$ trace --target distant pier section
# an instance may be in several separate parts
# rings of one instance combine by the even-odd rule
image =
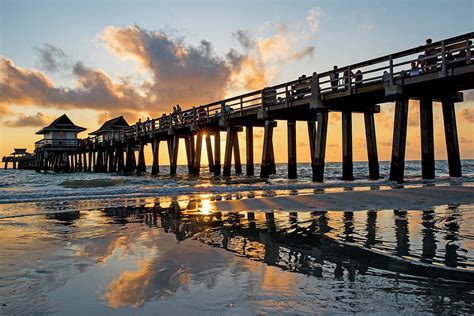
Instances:
[[[4,169],[7,169],[10,162],[13,169],[34,169],[35,167],[35,154],[28,153],[26,148],[15,148],[13,154],[12,152],[9,156],[5,156],[1,159],[4,164]]]
[[[160,173],[159,152],[161,143],[166,143],[169,158],[171,175],[176,174],[180,141],[184,141],[185,151],[189,173],[196,176],[200,175],[202,146],[206,147],[210,171],[216,175],[230,176],[232,165],[236,174],[242,174],[242,163],[240,155],[239,133],[245,132],[246,157],[244,156],[247,176],[254,176],[254,128],[260,128],[264,130],[260,177],[265,179],[276,172],[275,161],[273,131],[278,121],[287,123],[288,179],[297,178],[296,121],[302,121],[307,123],[313,181],[323,181],[324,173],[329,112],[341,112],[342,150],[342,179],[353,180],[353,168],[352,119],[355,114],[364,116],[369,171],[368,177],[376,179],[380,178],[375,123],[375,117],[385,103],[395,103],[391,164],[389,178],[394,181],[403,182],[404,176],[409,99],[419,100],[422,162],[422,179],[435,179],[435,157],[433,123],[433,102],[441,102],[448,157],[449,174],[453,177],[460,177],[462,173],[455,110],[455,104],[463,102],[463,90],[474,89],[473,32],[465,34],[320,73],[316,73],[274,86],[167,115],[131,125],[121,116],[107,122],[88,138],[80,139],[76,136],[86,129],[76,126],[65,114],[36,134],[44,134],[44,139],[35,144],[35,171],[65,171],[142,173],[146,171],[144,148],[150,144],[153,158],[151,174]],[[225,132],[224,162],[221,162],[221,132]]]

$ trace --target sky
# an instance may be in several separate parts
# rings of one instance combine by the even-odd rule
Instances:
[[[421,45],[428,36],[434,41],[474,31],[474,1],[226,1],[85,1],[71,0],[49,1],[0,0],[0,156],[8,154],[17,146],[33,150],[35,141],[42,138],[34,132],[65,112],[76,124],[87,128],[82,137],[95,130],[106,120],[122,114],[132,123],[139,118],[154,117],[169,111],[177,102],[186,108],[295,79],[301,75],[330,70],[334,64],[342,66]],[[465,102],[456,105],[462,159],[474,158],[474,92],[465,93]],[[393,122],[393,104],[383,104],[381,113],[376,115],[377,140],[380,160],[390,160]],[[410,105],[407,151],[407,159],[420,159],[418,102],[413,100]],[[328,136],[327,161],[340,161],[342,157],[340,115],[331,112]],[[353,114],[354,160],[367,160],[362,114]],[[435,151],[436,159],[446,159],[442,116],[439,104],[434,103]],[[297,153],[299,162],[310,162],[307,128],[304,122],[297,122]],[[275,131],[276,161],[287,161],[286,124],[279,122]],[[262,131],[256,128],[255,160],[259,161],[261,153]],[[164,149],[159,155],[163,163],[169,162]],[[184,146],[177,162],[185,163]],[[241,154],[246,154],[242,137]],[[146,155],[150,163],[151,147]]]

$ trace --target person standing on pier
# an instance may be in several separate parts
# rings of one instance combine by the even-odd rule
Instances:
[[[333,92],[337,92],[338,91],[339,79],[339,74],[337,65],[334,65],[333,69],[331,72],[330,77],[332,90]]]

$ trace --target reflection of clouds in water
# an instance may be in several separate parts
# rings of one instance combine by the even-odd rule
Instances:
[[[154,258],[140,259],[137,271],[124,271],[110,282],[107,291],[103,296],[110,306],[115,308],[127,306],[138,307],[155,298],[165,299],[180,290],[186,290],[190,282],[195,282],[210,289],[215,286],[221,273],[229,269],[230,261],[234,261],[234,257],[209,247],[203,247],[193,241],[185,241],[177,245],[173,235],[162,235],[155,241],[158,246],[156,255],[148,256]]]

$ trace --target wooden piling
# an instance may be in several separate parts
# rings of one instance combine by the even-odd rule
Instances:
[[[317,115],[316,143],[314,149],[314,155],[313,162],[314,160],[313,173],[313,181],[322,182],[324,177],[325,158],[326,144],[327,137],[328,119],[328,111],[320,111]]]
[[[196,142],[195,157],[193,169],[193,175],[198,176],[199,176],[200,172],[201,157],[202,151],[202,139],[203,135],[199,133],[196,136]]]
[[[228,177],[230,176],[231,166],[232,153],[234,137],[233,133],[233,129],[229,126],[227,129],[226,137],[225,154],[224,159],[223,176]]]
[[[160,142],[159,140],[155,138],[152,142],[152,153],[153,157],[152,162],[152,169],[151,174],[153,175],[157,175],[159,172],[159,146]]]
[[[264,140],[262,154],[261,170],[260,174],[260,178],[268,178],[271,173],[271,163],[273,147],[272,143],[273,133],[274,121],[266,120],[264,130]]]
[[[365,112],[364,115],[366,139],[368,158],[369,171],[369,175],[370,179],[374,180],[379,179],[380,175],[379,174],[379,165],[377,148],[376,135],[375,123],[374,118],[374,114],[370,112]]]
[[[220,136],[220,132],[221,131],[217,130],[214,135],[214,174],[217,176],[221,174],[221,151]]]
[[[5,159],[4,166],[5,171],[8,167],[8,160]]]
[[[134,143],[127,143],[126,156],[125,172],[127,172],[128,173],[133,172],[135,164]]]
[[[420,100],[420,118],[421,140],[421,147],[422,169],[422,179],[435,179],[435,168],[434,145],[433,116],[433,110],[432,99],[428,97],[421,97]]]
[[[352,136],[352,113],[348,111],[343,111],[342,114],[342,157],[343,172],[342,179],[345,180],[353,180],[353,159]]]
[[[401,97],[396,100],[395,108],[394,125],[393,137],[392,152],[391,166],[389,179],[401,183],[404,181],[404,170],[405,160],[406,140],[407,129],[408,109],[408,101],[409,101],[407,97]]]
[[[178,135],[173,135],[172,142],[171,141],[172,147],[171,155],[170,174],[172,175],[176,175],[177,167],[177,162],[179,146],[179,139]]]
[[[296,121],[292,120],[288,120],[287,123],[287,127],[288,149],[288,178],[291,179],[296,179],[297,177],[297,155],[296,148],[297,150],[296,141]]]
[[[316,133],[316,121],[309,121],[307,122],[308,134],[310,151],[311,165],[313,169],[315,165],[315,153]]]
[[[206,145],[208,161],[209,168],[209,172],[213,172],[214,170],[214,162],[212,145],[211,138],[210,134],[207,133],[205,136]]]
[[[233,143],[234,159],[234,164],[235,172],[237,175],[241,175],[242,173],[242,168],[240,154],[239,140],[238,135],[238,133],[235,129],[234,132],[234,136],[233,134],[234,139]]]
[[[251,126],[247,126],[246,129],[246,175],[249,176],[254,176],[254,158],[253,137],[253,127]]]
[[[449,171],[449,175],[452,177],[462,177],[462,172],[459,147],[454,103],[451,97],[445,97],[442,101],[443,119],[444,123],[447,151]]]
[[[88,171],[87,153],[85,151],[82,153],[83,157],[83,171],[86,172]]]
[[[144,141],[140,141],[139,145],[139,149],[138,162],[136,171],[137,175],[141,174],[142,172],[146,172],[146,167],[144,151],[145,143]]]
[[[185,138],[185,147],[187,160],[188,170],[189,174],[193,174],[195,151],[194,135],[190,135],[186,137]]]
[[[88,172],[91,172],[94,164],[94,151],[93,153],[92,149],[89,149],[88,158],[89,162],[88,167]]]
[[[115,156],[117,154],[112,146],[109,146],[107,150],[108,150],[108,172],[116,172],[116,167],[117,165]]]

